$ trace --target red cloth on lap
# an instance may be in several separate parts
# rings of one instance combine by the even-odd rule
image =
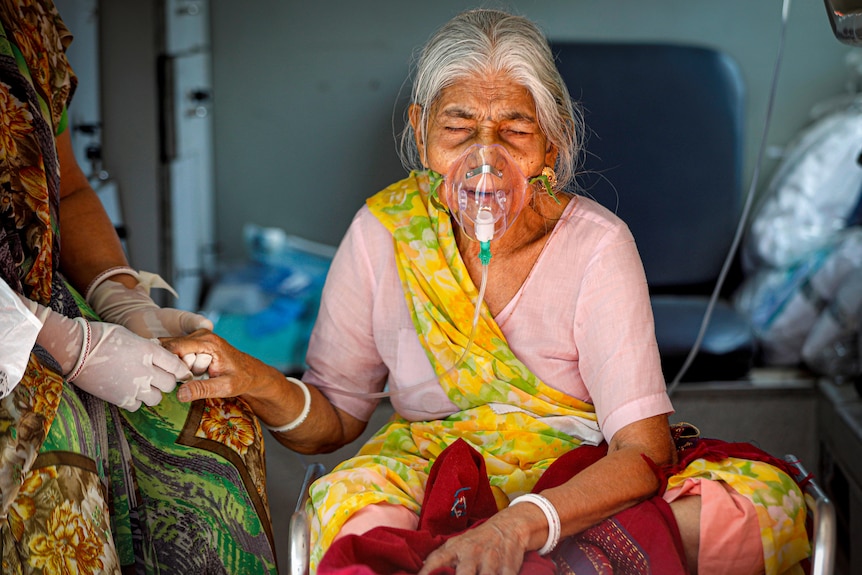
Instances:
[[[377,527],[361,535],[348,535],[335,540],[318,567],[318,575],[404,575],[417,573],[428,555],[449,538],[481,523],[497,511],[483,461],[480,455],[463,440],[458,440],[441,453],[430,472],[418,530]],[[620,513],[576,536],[564,539],[548,559],[531,550],[525,556],[520,575],[551,575],[556,573],[592,575],[661,573],[665,575],[685,575],[678,530],[668,504],[657,497]],[[533,492],[561,484],[605,455],[607,445],[597,447],[583,446],[564,455],[545,472]],[[435,570],[435,575],[454,575],[455,568],[447,567]]]
[[[449,538],[479,524],[498,511],[487,475],[484,462],[479,453],[460,438],[443,451],[433,465],[429,476],[418,529],[414,531],[387,527],[377,527],[361,535],[347,535],[336,540],[324,556],[318,567],[317,575],[404,575],[417,573],[428,555]],[[552,575],[556,572],[553,562],[534,551],[527,553],[520,574],[525,575]],[[448,567],[435,570],[434,575],[454,575],[456,569]]]

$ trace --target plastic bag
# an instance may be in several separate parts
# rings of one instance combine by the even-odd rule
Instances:
[[[16,293],[0,278],[0,339],[2,343],[3,352],[0,356],[0,399],[7,396],[12,391],[22,378],[37,336],[42,326],[41,322],[23,304]]]
[[[836,233],[846,227],[848,220],[862,193],[862,165],[858,162],[862,148],[862,104],[856,104],[823,117],[805,129],[788,147],[788,151],[771,180],[749,228],[743,251],[743,263],[749,272],[765,267],[784,269],[793,265],[830,242]]]
[[[842,378],[851,378],[862,375],[862,339],[860,339],[860,322],[862,322],[862,268],[854,270],[843,279],[838,287],[832,300],[814,324],[802,347],[801,354],[805,363],[819,373]]]
[[[762,348],[764,359],[768,365],[794,365],[802,361],[802,348],[813,327],[821,315],[834,299],[837,291],[849,275],[862,268],[862,227],[847,228],[834,236],[829,244],[815,251],[795,265],[785,269],[765,269],[747,278],[734,295],[733,301],[735,308],[749,317]]]

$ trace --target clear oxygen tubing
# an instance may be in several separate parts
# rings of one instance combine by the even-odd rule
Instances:
[[[790,6],[790,0],[783,0],[778,50],[773,71],[764,125],[757,157],[743,209],[731,246],[713,290],[701,323],[697,337],[685,361],[672,381],[668,386],[667,392],[670,397],[678,386],[700,349],[720,292],[742,238],[751,208],[763,160],[771,118],[773,110],[779,72],[784,49],[784,42]]]

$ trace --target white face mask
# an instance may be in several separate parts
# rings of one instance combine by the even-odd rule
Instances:
[[[497,144],[488,146],[477,144],[468,148],[453,164],[442,185],[442,196],[451,214],[468,237],[485,243],[498,238],[511,226],[528,201],[530,187],[526,178],[505,148]]]

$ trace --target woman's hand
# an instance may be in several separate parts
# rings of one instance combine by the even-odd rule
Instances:
[[[457,575],[516,575],[520,570],[523,563],[525,553],[530,550],[529,542],[533,530],[537,533],[536,538],[546,537],[547,528],[542,536],[542,526],[546,521],[542,512],[533,505],[516,505],[499,512],[480,525],[450,539],[427,557],[419,575],[430,575],[437,568],[448,566],[455,567]]]
[[[277,369],[235,348],[223,339],[208,330],[198,330],[187,336],[176,338],[159,338],[164,348],[182,358],[194,374],[208,373],[208,379],[196,379],[183,384],[176,393],[181,402],[207,398],[241,397],[265,425],[276,428],[296,419],[305,409],[307,400],[299,386],[292,383]],[[309,412],[301,425],[287,433],[275,433],[276,438],[284,445],[301,453],[308,454],[332,451],[356,439],[365,428],[366,422],[357,419],[338,409],[314,386],[309,385]]]
[[[281,386],[285,379],[276,369],[237,349],[209,330],[198,330],[187,336],[176,338],[159,338],[162,346],[183,359],[196,376],[206,372],[209,379],[196,379],[188,382],[180,387],[177,394],[180,401],[188,402],[199,399],[212,398],[242,397],[249,400],[263,400],[274,395],[274,386]]]

